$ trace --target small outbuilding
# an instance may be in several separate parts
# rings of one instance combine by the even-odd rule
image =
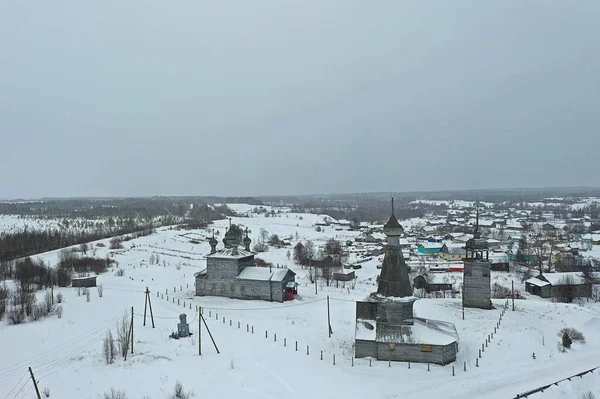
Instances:
[[[82,277],[72,278],[72,287],[85,287],[87,288],[92,287],[96,287],[97,285],[96,281],[97,277],[98,276],[92,276],[88,277]]]

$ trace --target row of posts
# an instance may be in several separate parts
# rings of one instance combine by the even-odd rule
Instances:
[[[506,311],[507,310],[509,301],[507,300],[500,315],[500,317],[492,333],[488,335],[485,342],[479,350],[478,356],[476,359],[475,366],[479,368],[479,359],[482,358],[482,354],[497,332],[501,324],[502,318]],[[247,324],[246,327],[247,332],[254,333],[254,327]],[[306,347],[306,354],[310,355],[310,348],[308,344]],[[465,360],[463,366],[463,370],[467,372],[467,365]],[[336,365],[336,358],[334,353],[333,356],[333,365]],[[295,350],[298,351],[298,341],[295,341]],[[452,375],[455,376],[455,367],[452,365]],[[157,293],[157,297],[164,299],[164,295]],[[277,342],[277,334],[273,334],[274,342]],[[351,359],[351,366],[354,367],[354,356]],[[372,367],[372,358],[369,358],[369,367]],[[166,300],[169,301],[168,290],[166,290]],[[323,360],[323,350],[320,353],[320,360]],[[268,331],[265,329],[265,338],[268,338]],[[284,338],[284,346],[287,346],[287,338]],[[237,328],[240,329],[241,325],[239,321],[237,323]],[[224,316],[222,319],[223,324],[227,323]],[[181,305],[179,297],[177,300],[177,305]],[[388,367],[391,367],[391,360],[388,360]],[[427,370],[430,371],[430,364],[428,361]],[[189,301],[189,309],[192,310],[192,305]],[[218,320],[218,313],[215,313],[215,319]],[[408,368],[411,369],[411,363],[408,361]],[[233,322],[230,318],[229,325],[232,326]],[[172,296],[172,303],[175,303],[175,298]],[[209,317],[212,317],[212,311],[209,311]],[[185,309],[186,303],[184,300],[183,306]],[[176,293],[176,287],[172,290]],[[198,310],[198,306],[196,306],[196,311]],[[203,314],[204,310],[200,308]],[[180,286],[180,290],[182,290],[182,286]]]

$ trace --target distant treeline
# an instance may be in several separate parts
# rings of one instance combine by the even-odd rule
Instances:
[[[106,219],[106,224],[90,224],[86,229],[70,228],[67,219],[60,224],[65,228],[55,229],[24,229],[17,232],[0,234],[0,261],[8,261],[58,249],[102,239],[118,236],[133,235],[137,232],[144,233],[165,225],[181,224],[190,228],[204,228],[211,221],[225,217],[215,209],[228,214],[232,213],[230,209],[224,206],[214,208],[205,204],[193,204],[192,208],[188,203],[185,218],[161,217],[153,221],[151,219],[117,218],[110,216]]]
[[[132,222],[134,223],[117,226],[110,229],[98,228],[80,231],[64,230],[47,230],[29,229],[14,233],[4,234],[0,234],[0,262],[12,260],[71,246],[120,235],[124,235],[141,231],[148,231],[154,229],[155,225],[148,223]]]
[[[262,201],[251,197],[152,197],[150,198],[88,199],[46,199],[37,201],[7,202],[0,202],[0,214],[45,216],[54,218],[58,217],[97,218],[115,217],[148,219],[163,216],[168,216],[176,218],[182,218],[187,216],[193,203],[195,207],[203,208],[209,203],[247,203],[253,205],[263,205]]]

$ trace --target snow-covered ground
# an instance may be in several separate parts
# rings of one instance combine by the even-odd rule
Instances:
[[[51,398],[77,399],[98,398],[112,387],[126,391],[129,398],[167,398],[177,380],[197,397],[248,398],[290,397],[295,398],[399,398],[466,397],[507,398],[600,365],[600,344],[596,338],[600,330],[600,308],[594,304],[558,304],[532,297],[516,302],[516,311],[507,310],[496,333],[486,348],[485,341],[500,319],[504,302],[496,299],[493,311],[466,309],[464,321],[459,299],[419,299],[415,305],[415,315],[454,323],[460,336],[458,361],[445,367],[416,364],[378,362],[352,358],[355,326],[355,302],[376,289],[377,257],[365,263],[356,271],[357,283],[329,287],[319,283],[317,295],[307,276],[308,272],[287,259],[287,248],[272,249],[258,256],[268,261],[290,267],[298,274],[299,296],[292,302],[276,303],[193,296],[194,273],[205,267],[210,231],[161,228],[153,235],[125,242],[125,249],[115,250],[94,246],[97,257],[112,256],[125,271],[125,276],[117,277],[114,269],[98,277],[98,283],[103,285],[103,298],[93,288],[90,303],[73,288],[54,289],[64,294],[63,315],[15,326],[0,322],[0,398],[35,398],[26,367],[32,367],[42,389],[49,389]],[[322,220],[322,216],[305,214],[282,214],[275,217],[232,218],[231,222],[248,227],[255,242],[261,228],[293,241],[310,239],[320,246],[329,238],[352,239],[358,233],[326,227],[321,233],[314,230],[314,222]],[[134,311],[134,354],[109,365],[105,365],[101,355],[102,339],[109,328],[115,334],[117,319]],[[576,344],[566,354],[558,351],[558,331],[566,326],[580,329],[588,337],[586,345]],[[200,305],[221,354],[216,353],[204,328],[202,332],[202,356],[198,356],[198,318],[195,308]],[[578,397],[568,395],[591,389],[593,383],[580,387],[563,384],[533,397]],[[176,329],[179,313],[187,313],[193,337],[174,341],[167,336]],[[150,319],[143,325],[145,287],[150,289],[156,328],[152,328]],[[222,219],[214,224],[220,240],[230,222]],[[327,316],[327,295],[330,299],[333,336],[328,337]],[[508,285],[514,276],[497,273],[493,279]],[[56,262],[57,251],[38,256],[52,264]],[[158,263],[150,264],[150,257],[158,256]],[[477,355],[483,343],[484,351],[480,360]]]

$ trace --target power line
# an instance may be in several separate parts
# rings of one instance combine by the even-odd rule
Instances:
[[[30,390],[32,389],[33,385],[29,385],[29,388],[25,391],[24,392],[22,396],[21,395],[20,399],[25,398],[25,397]]]
[[[77,361],[72,359],[75,356],[86,351],[89,347],[100,339],[104,334],[109,325],[105,325],[95,330],[95,334],[88,340],[71,349],[71,350],[57,359],[53,359],[52,364],[48,365],[43,365],[41,369],[37,371],[39,378],[43,378],[69,367]]]
[[[22,381],[24,377],[28,376],[27,375],[27,371],[25,371],[23,375],[17,382],[14,386],[8,393],[5,397],[5,399],[7,399],[10,395]]]
[[[74,346],[78,346],[82,341],[86,341],[91,335],[95,335],[98,331],[104,329],[122,316],[117,316],[112,318],[91,330],[76,337],[62,344],[31,357],[4,368],[0,372],[0,380],[3,380],[17,373],[19,368],[24,367],[24,365],[28,363],[32,366],[38,366],[43,365],[49,361],[54,361],[51,357],[62,354],[65,350]]]
[[[16,398],[18,394],[22,391],[25,386],[27,385],[28,381],[25,381],[24,383],[19,390],[20,391],[17,391],[13,397],[14,398]]]

